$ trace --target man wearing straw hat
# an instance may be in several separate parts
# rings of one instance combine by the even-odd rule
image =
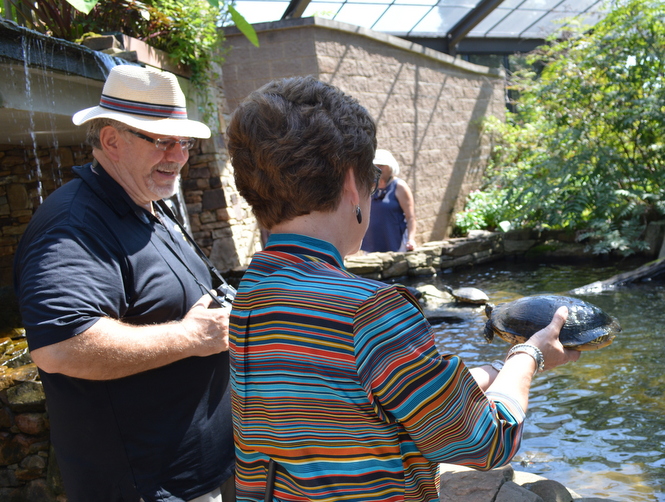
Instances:
[[[69,501],[233,501],[234,453],[228,383],[228,308],[211,308],[209,270],[156,201],[174,195],[195,138],[208,138],[211,132],[205,124],[187,119],[185,98],[174,75],[131,65],[113,67],[105,84],[99,105],[74,114],[75,125],[88,123],[88,140],[93,148],[94,163],[74,168],[78,177],[52,193],[34,215],[15,254],[15,287],[33,359],[39,368],[46,395],[53,444]]]

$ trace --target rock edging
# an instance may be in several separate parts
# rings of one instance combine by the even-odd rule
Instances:
[[[413,277],[434,275],[440,270],[452,269],[462,266],[481,264],[506,258],[529,257],[542,260],[549,259],[564,259],[581,258],[594,259],[594,255],[585,249],[587,245],[575,242],[574,236],[564,232],[541,232],[533,230],[520,230],[503,233],[483,231],[473,231],[466,237],[429,242],[424,244],[413,251],[357,254],[345,259],[345,265],[351,273],[379,280],[386,280],[408,276]]]
[[[440,464],[440,477],[441,481],[440,502],[574,502],[619,502],[610,498],[582,497],[560,483],[528,472],[516,471],[509,465],[487,471],[477,471],[471,468],[447,464]]]

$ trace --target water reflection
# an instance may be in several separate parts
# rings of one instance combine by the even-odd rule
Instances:
[[[609,292],[579,297],[597,305],[618,319],[623,329],[610,347],[597,351],[585,352],[577,363],[558,368],[538,376],[533,386],[522,448],[514,460],[514,467],[558,480],[585,497],[607,497],[628,501],[665,501],[665,373],[662,368],[665,363],[665,284],[647,282]],[[520,296],[545,293],[560,293],[626,271],[613,266],[577,267],[570,265],[549,266],[523,265],[518,266],[503,263],[499,266],[478,267],[428,281],[440,287],[444,282],[454,287],[473,286],[483,289],[494,303],[509,301]],[[488,345],[482,335],[485,319],[482,308],[464,307],[474,309],[477,314],[460,323],[435,326],[436,341],[441,351],[457,353],[471,366],[485,363],[504,356],[508,345],[500,340]]]

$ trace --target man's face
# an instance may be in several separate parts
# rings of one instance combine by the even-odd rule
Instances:
[[[138,130],[131,129],[120,133],[128,147],[122,152],[118,175],[122,178],[119,182],[137,204],[143,206],[149,205],[150,202],[173,196],[177,192],[181,169],[189,158],[187,141],[191,138],[170,136],[162,136]]]

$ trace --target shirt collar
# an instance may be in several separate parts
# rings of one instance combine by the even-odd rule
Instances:
[[[329,242],[315,238],[299,234],[282,233],[270,235],[266,245],[265,251],[273,251],[305,256],[315,261],[324,261],[340,269],[344,269],[344,262],[338,250]]]

